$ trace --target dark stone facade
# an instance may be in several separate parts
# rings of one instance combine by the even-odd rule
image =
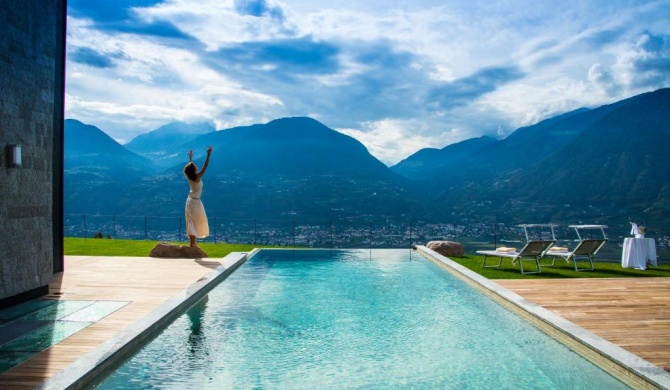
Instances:
[[[45,293],[54,273],[63,270],[62,240],[63,122],[66,0],[0,1],[0,253],[0,308]],[[9,167],[6,146],[11,144],[22,145],[22,166]]]

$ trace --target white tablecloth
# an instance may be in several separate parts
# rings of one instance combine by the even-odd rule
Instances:
[[[655,242],[653,238],[625,238],[624,241],[622,253],[622,267],[627,268],[646,269],[647,260],[648,261],[657,268],[657,260]]]

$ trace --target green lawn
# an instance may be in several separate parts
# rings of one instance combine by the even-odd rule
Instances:
[[[141,240],[107,239],[89,238],[76,238],[66,237],[64,240],[64,255],[71,255],[98,256],[132,256],[147,257],[152,249],[159,241]],[[236,244],[214,243],[199,243],[200,248],[207,253],[210,258],[217,257],[223,257],[232,252],[248,252],[254,248],[259,247],[269,247],[249,244],[240,245]],[[174,244],[188,245],[188,242],[179,242]]]
[[[451,257],[450,259],[489,279],[526,279],[549,278],[612,278],[635,277],[670,277],[670,266],[666,265],[661,265],[657,268],[647,268],[647,270],[639,270],[622,268],[620,263],[616,262],[595,262],[595,271],[584,271],[576,272],[572,263],[568,264],[563,260],[556,260],[555,266],[542,266],[542,273],[538,274],[521,275],[518,262],[513,266],[510,258],[504,258],[500,268],[482,268],[483,256],[473,255],[467,255],[461,258]],[[534,263],[524,262],[524,268],[526,271],[533,270]],[[497,264],[498,258],[489,258],[486,265]],[[584,262],[578,262],[579,268],[586,268],[588,263]],[[540,264],[549,264],[550,260],[544,259]]]
[[[513,267],[510,259],[504,259],[501,268],[481,268],[482,256],[468,255],[462,258],[450,258],[456,262],[489,279],[550,278],[610,278],[633,277],[670,277],[670,266],[662,265],[657,268],[648,268],[646,271],[622,268],[619,262],[596,262],[595,271],[576,272],[572,265],[557,259],[555,267],[543,266],[541,274],[523,275],[519,272],[518,263]],[[146,257],[157,242],[148,240],[101,239],[93,238],[75,238],[65,237],[64,242],[64,255],[107,256],[133,256]],[[267,246],[247,244],[201,243],[201,247],[211,258],[218,257],[223,257],[232,252],[248,252],[254,248]],[[528,269],[533,265],[527,262],[524,267]],[[497,261],[497,259],[489,259],[489,264]],[[187,241],[175,244],[188,245]],[[586,263],[580,263],[580,267],[585,267]]]

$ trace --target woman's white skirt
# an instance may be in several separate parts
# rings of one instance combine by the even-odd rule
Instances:
[[[194,236],[198,238],[204,238],[209,236],[209,230],[208,221],[202,201],[199,199],[191,198],[187,198],[185,210],[186,230],[186,236]]]

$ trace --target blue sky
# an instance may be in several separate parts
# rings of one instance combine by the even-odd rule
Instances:
[[[670,85],[670,1],[568,0],[557,2],[522,0],[384,0],[279,1],[269,0],[68,0],[68,35],[66,89],[66,116],[97,126],[122,143],[172,121],[212,122],[217,129],[260,123],[287,116],[309,116],[362,142],[372,154],[390,166],[424,147],[440,148],[469,138],[486,135],[502,138],[517,128],[576,108],[597,106]]]

